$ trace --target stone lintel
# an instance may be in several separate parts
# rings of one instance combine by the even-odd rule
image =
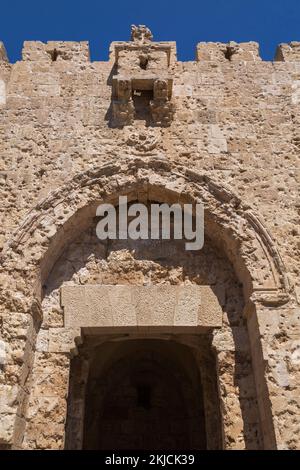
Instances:
[[[216,328],[222,326],[222,310],[217,299],[210,286],[139,286],[117,285],[87,285],[83,286],[65,285],[61,288],[61,304],[64,308],[64,328],[113,328],[112,332],[117,328],[123,327],[143,330],[149,327],[166,332],[175,328],[187,332],[195,328],[200,329]]]

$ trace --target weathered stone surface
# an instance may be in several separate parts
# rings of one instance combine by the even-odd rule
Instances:
[[[5,412],[0,414],[0,420],[1,424],[0,429],[0,444],[6,445],[12,438],[13,436],[15,424],[15,413],[9,413]]]
[[[0,105],[5,105],[6,103],[6,85],[4,81],[2,80],[0,80]]]
[[[156,327],[202,327],[215,328],[222,326],[222,310],[212,290],[207,286],[156,286],[140,287],[119,285],[113,286],[98,286],[94,285],[78,286],[64,285],[61,292],[61,304],[64,309],[64,323],[66,328],[95,327],[149,326]]]
[[[157,342],[151,354],[163,349],[161,343],[167,341],[171,349],[168,362],[180,364],[187,374],[184,356],[177,356],[176,347],[179,343],[197,357],[197,369],[201,376],[208,448],[299,449],[300,343],[299,320],[300,258],[299,203],[300,166],[300,129],[299,42],[280,45],[273,63],[260,60],[258,43],[198,43],[196,61],[177,62],[175,42],[154,42],[150,30],[142,25],[133,28],[131,41],[112,43],[108,62],[91,62],[87,42],[25,42],[22,61],[10,65],[4,47],[0,42],[0,189],[1,211],[0,240],[0,446],[31,449],[64,449],[66,428],[73,426],[73,445],[82,448],[84,412],[91,369],[100,389],[98,369],[110,361],[109,376],[113,376],[115,363],[110,344],[116,344],[115,355],[125,340],[128,350],[137,338]],[[195,253],[185,252],[184,241],[118,240],[102,244],[95,236],[95,209],[100,202],[118,203],[118,195],[127,194],[130,201],[205,204],[205,248]],[[80,307],[82,289],[110,289],[109,295],[87,297],[85,315]],[[66,315],[60,304],[60,290],[73,289],[73,310]],[[100,323],[111,329],[110,335],[82,333],[81,327],[88,319],[91,329]],[[152,325],[165,326],[175,329],[153,334]],[[181,382],[188,397],[187,382],[199,383],[191,376]],[[124,336],[124,328],[137,328],[140,332]],[[125,383],[132,401],[135,395],[130,381]],[[84,366],[69,361],[71,351]],[[95,354],[103,343],[104,354]],[[179,329],[187,325],[189,334]],[[121,329],[113,336],[114,326]],[[132,288],[137,294],[132,302]],[[158,290],[169,294],[157,295]]]
[[[288,61],[295,62],[300,62],[300,42],[296,41],[293,41],[287,44],[284,43],[279,45],[276,52],[275,59],[276,60],[290,62]]]

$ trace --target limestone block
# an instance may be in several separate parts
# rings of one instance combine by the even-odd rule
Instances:
[[[199,289],[195,292],[194,286],[183,288],[178,288],[177,301],[175,305],[174,322],[174,326],[197,326],[200,314],[199,310],[201,309],[201,299],[202,293]],[[201,311],[204,315],[205,317],[205,313]]]
[[[14,433],[14,428],[16,416],[15,414],[1,413],[0,416],[0,424],[1,422],[0,431],[0,444],[11,444],[12,440],[12,437]]]
[[[67,394],[68,381],[69,373],[68,369],[60,370],[52,371],[51,370],[40,373],[35,373],[33,379],[33,397],[60,397],[64,398]]]
[[[289,366],[289,370],[293,371],[293,369],[295,370],[299,370],[300,368],[300,336],[297,337],[299,338],[292,341],[291,340],[290,353],[288,360]]]
[[[0,414],[8,413],[14,413],[16,410],[17,402],[18,390],[18,386],[16,385],[10,385],[0,384]]]
[[[273,376],[277,384],[281,387],[288,387],[290,384],[290,379],[286,361],[282,358],[283,359],[279,358],[276,360],[276,364],[274,364],[273,372]]]
[[[14,312],[8,312],[3,315],[3,326],[4,330],[9,331],[10,340],[15,339],[23,340],[28,339],[33,345],[35,342],[35,333],[33,323],[33,319],[31,315],[22,313]]]
[[[280,311],[278,311],[278,309],[271,310],[273,309],[264,310],[262,309],[257,311],[257,319],[259,327],[259,331],[267,338],[268,336],[271,337],[278,333],[279,329],[280,317]],[[250,325],[251,324],[252,316],[251,319],[248,321]]]
[[[225,56],[226,44],[215,42],[201,42],[197,44],[196,53],[196,60],[199,61],[216,61],[225,62],[226,60]]]
[[[227,142],[219,126],[215,124],[214,124],[210,126],[208,137],[208,152],[212,154],[226,153],[227,151]]]
[[[210,154],[214,154],[227,153],[227,144],[226,139],[220,139],[216,138],[210,140],[208,146],[208,151]]]
[[[132,300],[132,295],[131,290],[126,287],[128,286],[119,286],[119,289],[108,289],[108,297],[110,306],[113,312],[113,320],[115,326],[135,326],[137,321],[135,311],[133,307]]]
[[[209,327],[209,326],[217,321],[218,318],[220,322],[219,325],[220,327],[222,322],[221,318],[222,314],[222,309],[218,299],[210,286],[201,286],[200,293],[201,291],[201,299],[198,317],[198,321],[201,325],[205,327],[205,326]]]
[[[51,353],[37,352],[35,356],[35,369],[39,372],[44,372],[45,368],[50,371],[58,370],[62,369],[62,370],[68,367],[70,361],[68,357],[64,354]]]
[[[223,62],[230,61],[234,62],[239,61],[251,62],[256,61],[261,61],[259,53],[259,47],[258,43],[254,42],[236,43],[233,40],[228,43],[208,42],[204,42],[198,43],[196,51],[196,61],[208,61]]]
[[[174,316],[175,300],[174,296],[170,295],[170,291],[167,286],[163,286],[158,289],[152,286],[151,287],[141,288],[134,288],[132,294],[133,296],[134,308],[137,320],[137,324],[140,326],[158,326],[173,325],[174,321]]]
[[[292,84],[292,88],[291,103],[294,105],[299,105],[300,103],[300,80],[294,80]],[[300,58],[299,56],[299,60],[300,62]]]
[[[29,444],[28,448],[32,449],[59,450],[63,450],[63,446],[64,444],[63,440],[64,430],[64,423],[53,423],[50,419],[46,427],[43,423],[37,424],[33,423],[29,423],[27,432],[32,438],[32,443],[29,439]]]
[[[217,352],[226,351],[245,351],[249,350],[249,341],[247,329],[243,327],[232,327],[231,329],[223,330],[215,330],[213,340],[213,345]]]
[[[51,353],[66,352],[68,353],[76,348],[75,339],[81,337],[81,332],[79,328],[49,328],[49,342],[48,351]]]
[[[48,351],[49,349],[49,330],[43,329],[42,329],[38,332],[36,346],[36,350],[39,352]]]
[[[0,365],[4,365],[6,363],[7,357],[7,348],[6,343],[2,340],[0,340]]]
[[[13,449],[21,449],[24,434],[26,425],[26,421],[25,418],[17,415],[15,419],[14,434],[13,438],[14,440],[14,445]]]
[[[0,79],[0,106],[6,104],[6,85],[4,81]]]
[[[53,422],[57,422],[64,423],[65,419],[66,400],[57,396],[42,396],[36,397],[30,401],[28,411],[28,418],[36,425],[42,423],[46,416]]]
[[[260,55],[259,52],[259,44],[256,42],[251,41],[249,42],[239,43],[236,45],[236,49],[229,59],[233,62],[238,61],[247,61],[245,62],[261,61]]]

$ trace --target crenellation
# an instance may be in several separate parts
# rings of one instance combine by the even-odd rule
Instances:
[[[71,61],[75,63],[81,63],[90,62],[89,42],[85,41],[78,42],[64,41],[49,41],[45,43],[38,41],[25,41],[23,46],[22,55],[22,60],[27,61],[46,63],[65,61]]]
[[[39,41],[25,41],[23,45],[22,54],[22,60],[45,63],[49,63],[57,61],[73,61],[74,63],[83,62],[91,62],[90,56],[89,41],[47,41],[46,43]],[[196,45],[196,61],[217,62],[226,63],[227,61],[240,62],[258,62],[262,61],[259,50],[259,43],[252,41],[238,43],[234,41],[229,41],[228,43],[214,42],[201,42]],[[150,50],[154,61],[167,60],[168,66],[176,64],[177,58],[176,41],[166,41],[154,42],[148,41],[143,47],[145,53]],[[126,50],[136,51],[137,57],[137,64],[139,64],[138,56],[140,44],[133,41],[114,41],[110,44],[109,53],[109,62],[114,62],[118,65],[120,57],[122,63],[126,57]],[[289,43],[282,43],[277,46],[274,61],[277,62],[300,62],[300,42],[296,41],[292,41]],[[9,62],[4,44],[0,40],[0,61]]]
[[[253,62],[262,61],[259,52],[259,47],[258,43],[254,42],[237,43],[233,41],[231,41],[227,43],[211,42],[202,42],[198,43],[196,50],[196,61],[222,62],[221,63],[228,61],[233,62]]]
[[[196,47],[196,61],[222,62],[226,62],[225,52],[226,54],[226,44],[217,42],[199,42]]]
[[[296,41],[291,41],[293,42],[279,44],[276,50],[275,58],[274,59],[275,61],[288,62],[300,62],[300,42]]]

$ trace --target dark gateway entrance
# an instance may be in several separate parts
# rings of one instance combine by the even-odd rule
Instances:
[[[120,450],[124,449],[149,450],[206,449],[206,431],[202,387],[199,368],[193,354],[192,349],[187,346],[174,341],[163,339],[139,339],[109,340],[95,347],[95,338],[85,343],[84,352],[85,386],[82,371],[82,358],[74,358],[70,381],[69,409],[74,415],[68,417],[67,436],[67,448],[73,448],[76,430],[76,420],[73,407],[71,402],[84,402],[82,433],[82,449],[95,449]]]

